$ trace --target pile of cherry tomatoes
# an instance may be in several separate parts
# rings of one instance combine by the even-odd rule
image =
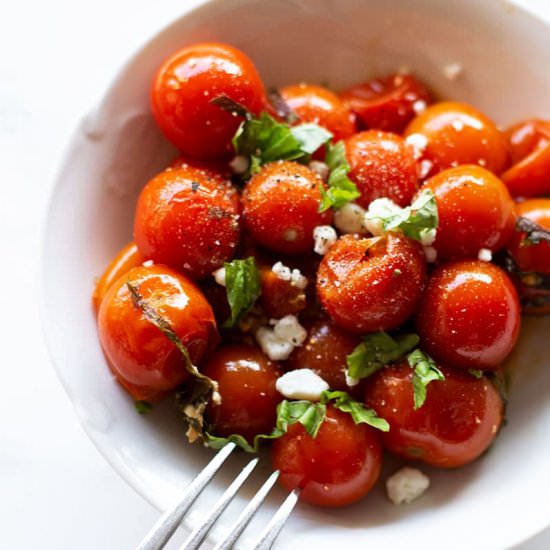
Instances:
[[[383,449],[412,460],[450,469],[473,461],[489,447],[502,425],[505,404],[503,363],[517,341],[522,313],[550,312],[550,197],[550,127],[550,122],[529,119],[503,131],[474,107],[456,102],[436,102],[428,89],[411,74],[396,74],[358,84],[338,94],[318,85],[298,84],[268,93],[251,59],[230,45],[206,43],[186,47],[165,60],[152,81],[151,102],[153,116],[166,137],[182,154],[144,186],[136,206],[133,241],[117,255],[98,282],[93,297],[98,316],[99,338],[111,370],[142,412],[176,390],[178,406],[189,427],[188,436],[216,447],[231,438],[252,450],[264,439],[272,440],[273,461],[284,487],[300,487],[303,501],[324,506],[341,506],[362,498],[379,478]],[[327,389],[309,400],[281,395],[277,382],[285,372],[308,368],[326,382]]]

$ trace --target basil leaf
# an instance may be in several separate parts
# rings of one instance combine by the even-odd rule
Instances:
[[[142,400],[134,401],[134,405],[136,410],[139,414],[144,415],[150,413],[153,407],[151,403]]]
[[[521,242],[521,246],[530,246],[539,244],[541,242],[545,242],[550,245],[550,232],[528,218],[521,216],[517,218],[515,227],[516,231],[522,232],[526,233]]]
[[[474,377],[478,379],[481,379],[483,376],[483,371],[476,369],[469,369],[468,372],[470,374]]]
[[[284,99],[278,90],[274,88],[269,91],[268,96],[279,118],[283,119],[287,124],[291,125],[297,121],[298,117],[294,111],[290,107]]]
[[[367,408],[364,404],[353,400],[350,395],[343,391],[333,391],[327,390],[322,393],[320,402],[326,404],[330,402],[334,407],[342,411],[350,414],[356,424],[365,423],[383,432],[388,432],[390,428],[389,423],[384,419],[377,416],[376,412],[372,409]]]
[[[361,343],[347,356],[346,361],[348,369],[348,375],[352,378],[359,379],[368,377],[388,364],[397,361],[401,359],[418,345],[419,337],[415,334],[406,334],[398,336],[394,338],[382,331],[366,335]]]
[[[232,442],[245,451],[250,453],[257,452],[258,448],[253,445],[250,445],[246,439],[242,436],[238,434],[233,434],[227,437],[221,437],[215,436],[205,431],[204,437],[204,441],[207,446],[215,450],[218,450],[225,446],[227,443]]]
[[[254,305],[261,292],[259,271],[254,258],[250,257],[246,259],[237,259],[224,264],[225,270],[225,276],[226,292],[231,311],[231,316],[224,324],[224,328],[233,327]]]
[[[304,123],[291,128],[291,133],[298,143],[302,152],[308,154],[313,154],[317,149],[332,139],[332,134],[327,130],[313,123]]]
[[[218,106],[234,116],[240,116],[248,120],[254,117],[252,113],[245,107],[241,104],[235,101],[228,96],[224,94],[220,94],[211,100],[210,103]]]
[[[410,367],[414,369],[413,377],[414,407],[415,410],[419,409],[424,403],[427,395],[427,386],[433,381],[437,380],[441,381],[445,379],[444,375],[438,368],[434,360],[418,348],[407,356]]]
[[[323,212],[332,207],[336,209],[340,208],[349,202],[354,200],[360,196],[356,186],[348,177],[350,168],[345,155],[345,147],[343,141],[339,141],[336,145],[327,145],[327,153],[325,158],[325,162],[329,168],[329,175],[327,183],[328,189],[321,189],[321,195],[322,197],[319,212]]]

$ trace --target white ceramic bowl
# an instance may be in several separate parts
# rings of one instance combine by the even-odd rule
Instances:
[[[111,377],[99,347],[90,299],[94,281],[116,251],[130,239],[135,199],[140,187],[175,154],[158,133],[148,111],[148,91],[152,73],[165,56],[188,43],[213,39],[232,43],[252,56],[268,86],[301,81],[325,82],[335,88],[408,65],[444,97],[469,101],[503,124],[528,116],[550,116],[549,28],[535,18],[503,1],[353,0],[216,0],[186,14],[151,40],[129,60],[95,111],[77,128],[57,181],[48,216],[44,247],[44,317],[48,343],[58,372],[85,429],[107,460],[138,492],[161,510],[167,507],[212,454],[199,446],[188,446],[169,402],[147,417],[136,415],[132,402]],[[281,548],[335,547],[384,549],[507,549],[550,525],[550,437],[550,361],[547,354],[550,319],[525,322],[520,343],[512,361],[518,363],[509,410],[509,423],[490,452],[474,464],[456,471],[431,471],[432,487],[422,499],[410,506],[394,507],[384,498],[382,485],[359,504],[340,510],[326,510],[300,505],[277,544]],[[443,66],[459,62],[465,70],[455,82],[444,78]],[[202,500],[203,508],[223,486],[229,477],[224,475]],[[260,520],[265,520],[282,496],[281,490],[271,498]],[[246,457],[240,456],[228,468],[234,472]],[[269,471],[269,460],[264,461],[264,472]]]

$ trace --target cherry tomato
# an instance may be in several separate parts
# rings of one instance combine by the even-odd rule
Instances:
[[[153,265],[133,268],[111,285],[101,304],[98,317],[99,338],[108,362],[117,379],[136,400],[151,401],[157,399],[183,382],[188,376],[182,355],[164,334],[146,318],[140,308],[135,305],[127,285],[129,281],[144,299],[167,321],[186,347],[194,364],[198,364],[209,349],[217,343],[218,335],[212,309],[200,291],[189,279],[166,266]]]
[[[406,128],[404,135],[419,134],[427,140],[427,144],[423,151],[423,158],[433,163],[431,175],[441,170],[463,164],[477,164],[496,174],[500,173],[506,168],[508,161],[508,150],[506,140],[491,120],[469,105],[455,102],[441,102],[433,105],[413,120]]]
[[[280,90],[281,96],[290,108],[298,117],[300,122],[315,123],[325,128],[333,134],[334,141],[338,141],[352,135],[355,131],[355,123],[353,114],[346,104],[342,102],[338,96],[329,90],[321,86],[305,84],[284,87]]]
[[[449,263],[439,267],[434,271],[420,304],[416,320],[417,330],[421,340],[422,348],[435,358],[446,364],[463,369],[496,369],[511,351],[516,342],[520,326],[520,307],[517,293],[511,281],[504,271],[492,264],[475,260]]]
[[[274,273],[271,267],[263,266],[260,270],[261,293],[260,302],[265,314],[271,318],[280,318],[291,314],[295,315],[306,308],[306,295],[303,289],[299,288],[290,281],[282,279]]]
[[[316,226],[328,224],[332,221],[332,212],[328,210],[322,213],[318,212],[321,201],[320,189],[324,184],[320,177],[307,167],[294,162],[280,161],[265,165],[248,183],[242,196],[244,221],[247,230],[258,243],[272,250],[288,254],[300,254],[310,252],[314,246],[313,231]]]
[[[348,235],[340,238],[323,258],[319,268],[317,280],[317,291],[321,303],[335,323],[341,327],[352,332],[361,333],[397,328],[412,315],[420,299],[426,280],[426,263],[424,254],[419,244],[399,234],[390,233],[385,236],[367,239]]]
[[[513,126],[505,132],[511,153],[512,165],[507,171],[502,174],[502,178],[513,196],[532,197],[550,193],[550,121],[546,121],[534,119],[525,121]]]
[[[287,362],[289,370],[304,368],[311,369],[327,382],[331,389],[346,391],[354,390],[345,381],[346,358],[361,341],[356,335],[346,332],[328,320],[319,320],[309,328],[307,338],[301,347],[297,347]]]
[[[351,169],[348,177],[355,182],[361,196],[355,201],[366,209],[375,198],[387,197],[401,206],[409,205],[418,187],[417,165],[412,147],[406,143],[402,137],[391,133],[373,130],[358,133],[345,141],[346,156]]]
[[[224,95],[241,104],[254,114],[258,114],[265,108],[266,102],[263,84],[251,60],[243,53],[230,45],[218,43],[198,43],[181,49],[168,58],[159,69],[153,81],[151,92],[151,108],[156,121],[168,140],[186,154],[203,158],[213,158],[228,155],[232,152],[231,140],[243,119],[225,111],[210,101],[218,96]]]
[[[428,180],[424,186],[435,194],[439,216],[439,225],[434,245],[440,259],[476,258],[481,248],[486,248],[494,252],[499,250],[505,246],[514,233],[515,221],[515,213],[514,204],[504,184],[490,172],[478,166],[468,165],[442,171]]]
[[[361,84],[356,85],[343,92],[339,95],[356,115],[359,122],[363,128],[372,128],[401,134],[405,127],[431,100],[431,96],[427,89],[414,76],[401,74],[393,74],[382,78],[372,79]]]
[[[355,424],[351,416],[328,405],[326,417],[315,439],[308,435],[303,426],[297,423],[290,426],[287,433],[274,441],[272,449],[273,466],[281,472],[279,479],[282,485],[289,490],[299,487],[301,491],[299,496],[301,500],[310,504],[328,507],[339,507],[353,503],[365,496],[371,489],[379,477],[382,459],[380,437],[375,429],[365,424]]]
[[[141,254],[159,263],[164,263],[180,270],[193,278],[201,278],[209,275],[232,256],[239,238],[239,201],[237,193],[227,181],[215,172],[189,167],[164,171],[148,182],[142,191],[138,200],[134,225],[134,237]]]
[[[409,459],[418,460],[437,467],[452,468],[470,463],[482,454],[490,445],[497,434],[503,418],[503,402],[497,390],[485,377],[478,379],[469,374],[440,366],[446,380],[431,382],[427,388],[427,397],[420,409],[414,410],[412,376],[414,371],[405,363],[381,369],[367,380],[365,403],[390,423],[390,431],[382,434],[383,446],[392,452]]]
[[[232,434],[241,434],[251,443],[255,435],[262,433],[270,433],[275,426],[277,405],[282,399],[275,386],[277,378],[282,374],[277,364],[271,361],[257,348],[241,345],[220,347],[207,361],[202,370],[206,375],[218,382],[221,402],[218,406],[211,402],[207,408],[207,421],[213,425],[213,432],[220,436],[228,436]]]
[[[135,242],[131,242],[120,250],[107,267],[96,284],[92,298],[93,305],[96,312],[98,312],[101,302],[107,291],[113,283],[113,282],[133,268],[141,265],[145,259],[138,250]]]

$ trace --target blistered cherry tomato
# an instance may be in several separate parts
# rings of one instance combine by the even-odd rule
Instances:
[[[266,104],[264,87],[254,65],[244,53],[229,45],[218,43],[199,43],[181,49],[168,58],[158,70],[151,89],[151,103],[153,114],[159,126],[167,138],[183,152],[193,156],[208,158],[218,157],[230,154],[232,150],[231,141],[242,119],[211,103],[211,100],[221,95],[225,95],[244,106],[250,111],[257,114],[264,109]]]
[[[126,282],[131,283],[142,297],[165,319],[187,348],[194,364],[198,364],[209,349],[217,343],[218,335],[212,309],[201,292],[189,279],[166,266],[153,265],[133,268],[111,285],[101,303],[98,318],[99,337],[108,362],[117,379],[136,400],[155,400],[182,383],[188,376],[182,355],[165,335],[145,317],[142,310],[135,304]]]
[[[413,314],[421,296],[426,280],[426,262],[421,246],[416,242],[396,233],[368,239],[347,235],[339,239],[324,257],[319,267],[317,279],[317,291],[322,305],[336,324],[349,331],[359,333],[387,330],[398,327]]]
[[[431,175],[444,169],[464,164],[477,164],[496,174],[500,174],[505,169],[508,162],[508,150],[505,138],[490,119],[469,105],[455,102],[441,102],[433,105],[413,120],[406,129],[405,135],[418,134],[426,141],[426,147],[420,147],[423,151],[423,158],[432,163]]]
[[[498,267],[489,263],[475,260],[449,263],[437,268],[432,275],[420,304],[416,320],[417,330],[421,340],[422,349],[445,364],[464,369],[496,369],[511,351],[516,342],[520,326],[520,310],[517,292],[508,276]]]
[[[424,186],[435,194],[439,216],[439,225],[434,245],[440,259],[476,258],[483,247],[493,252],[503,248],[513,235],[515,223],[515,208],[509,193],[503,183],[489,171],[477,166],[468,165],[446,170],[430,178]]]
[[[335,94],[326,88],[321,86],[306,84],[301,84],[284,87],[280,90],[281,96],[293,112],[297,115],[300,122],[315,123],[325,128],[333,134],[333,139],[337,141],[352,135],[355,131],[355,124],[353,114],[346,104]]]
[[[262,433],[270,433],[275,426],[277,405],[282,399],[275,386],[277,378],[282,374],[278,365],[270,360],[258,348],[242,345],[234,345],[220,348],[211,356],[201,370],[208,376],[218,382],[221,404],[215,405],[212,401],[207,408],[207,422],[213,426],[213,433],[220,436],[228,436],[232,434],[241,434],[251,443],[255,435]]]
[[[512,165],[507,171],[502,174],[502,179],[514,197],[532,197],[550,193],[550,121],[533,119],[522,122],[511,127],[505,133],[510,149]]]
[[[424,85],[417,80],[414,76],[401,74],[393,74],[382,78],[372,79],[361,84],[356,85],[342,92],[340,96],[356,115],[360,124],[364,128],[372,128],[400,134],[409,122],[431,102],[431,97]]]
[[[314,246],[313,231],[316,226],[331,223],[333,213],[329,210],[322,213],[318,212],[321,201],[321,188],[324,184],[320,177],[307,167],[294,162],[279,161],[265,165],[259,173],[252,177],[245,189],[242,199],[244,220],[247,230],[258,243],[272,250],[288,254],[310,253]]]
[[[280,318],[291,314],[295,315],[306,308],[306,295],[303,288],[299,288],[289,280],[285,280],[274,273],[271,267],[263,266],[260,270],[260,278],[261,288],[260,303],[265,314],[271,318]]]
[[[353,503],[365,496],[371,489],[379,477],[382,459],[380,437],[376,430],[365,424],[355,424],[350,415],[328,406],[325,420],[321,426],[316,438],[312,438],[299,423],[291,425],[285,435],[274,441],[272,451],[274,469],[280,470],[280,483],[289,490],[299,487],[301,491],[299,496],[302,501],[319,506],[338,507]]]
[[[319,320],[309,328],[307,337],[303,344],[295,350],[288,360],[288,366],[289,370],[304,368],[311,369],[327,382],[330,388],[336,390],[348,391],[353,390],[346,382],[345,373],[347,355],[351,354],[360,341],[357,335],[349,333],[328,320]]]
[[[392,452],[409,459],[418,460],[437,467],[452,468],[470,463],[482,454],[491,444],[499,430],[503,416],[503,402],[497,390],[485,377],[480,378],[444,367],[440,367],[445,377],[444,381],[434,381],[428,385],[426,401],[418,410],[414,409],[412,377],[413,372],[407,363],[381,369],[367,380],[365,398],[365,403],[390,423],[390,431],[382,434],[383,446]]]
[[[134,226],[134,238],[141,253],[146,257],[171,266],[194,278],[201,278],[210,274],[232,257],[239,238],[239,199],[237,193],[227,180],[215,172],[191,167],[163,171],[148,182],[140,194],[137,205]]]
[[[418,187],[417,165],[412,147],[406,143],[402,137],[386,132],[372,130],[358,133],[345,141],[346,156],[351,169],[348,177],[356,183],[357,189],[362,195],[355,201],[365,208],[369,207],[370,202],[377,198],[386,197],[401,206],[409,205]]]
[[[113,282],[133,268],[141,265],[145,259],[137,248],[137,245],[133,242],[131,242],[120,250],[107,267],[96,284],[92,298],[93,305],[96,312],[98,312],[101,302],[107,291],[113,283]]]

